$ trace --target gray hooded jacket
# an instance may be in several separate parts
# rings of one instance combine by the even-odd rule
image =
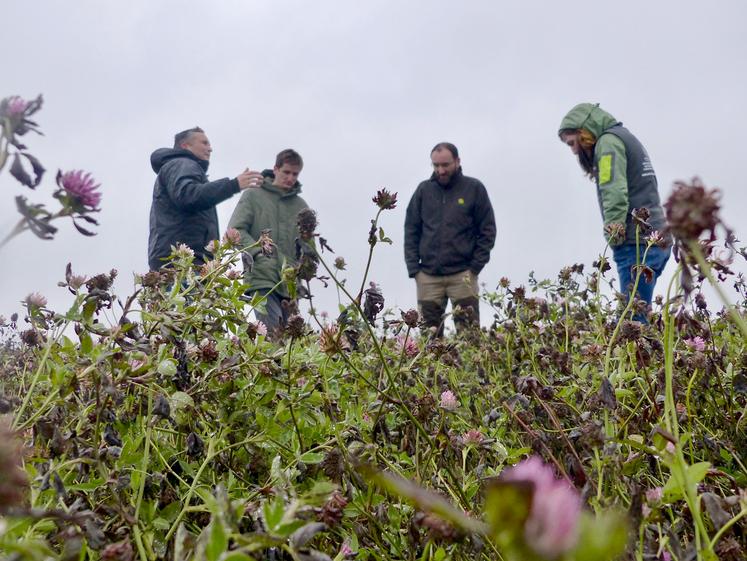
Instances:
[[[193,250],[196,264],[201,264],[211,256],[204,247],[211,241],[220,237],[216,205],[240,191],[237,179],[226,178],[209,182],[206,174],[209,162],[199,159],[188,150],[163,148],[154,151],[151,157],[151,166],[156,173],[150,217],[150,231],[148,253],[149,268],[155,271],[164,265],[164,261],[171,253],[171,247],[181,243],[185,244]]]

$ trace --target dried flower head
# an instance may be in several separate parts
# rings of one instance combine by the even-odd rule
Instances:
[[[642,227],[643,231],[648,231],[651,227],[647,220],[650,218],[650,212],[648,208],[644,207],[639,207],[641,208],[636,208],[631,211],[631,216],[636,224]]]
[[[286,329],[286,333],[292,338],[297,338],[301,337],[305,334],[306,330],[306,324],[302,316],[295,314],[288,318]]]
[[[334,267],[338,270],[345,270],[347,264],[346,263],[344,258],[340,256],[338,256],[334,261]]]
[[[610,223],[605,226],[604,230],[608,241],[610,245],[615,246],[621,244],[625,240],[626,232],[625,225],[621,223]]]
[[[383,188],[377,192],[376,196],[372,198],[372,201],[382,210],[394,209],[396,207],[397,199],[397,193],[390,193],[387,189]]]
[[[334,527],[342,521],[344,509],[348,505],[348,500],[339,491],[335,491],[319,511],[318,514],[318,519],[331,527]]]
[[[319,257],[314,253],[304,251],[301,255],[298,263],[295,269],[295,275],[299,280],[309,281],[316,277],[319,261]]]
[[[716,189],[707,189],[698,177],[694,177],[690,183],[679,181],[675,182],[673,192],[665,203],[666,216],[670,231],[677,238],[684,241],[697,240],[704,233],[708,232],[715,238],[715,228],[720,223],[719,213],[720,190]]]
[[[401,312],[402,319],[405,324],[412,329],[417,327],[420,318],[418,310],[414,309],[409,309],[411,310]]]
[[[202,277],[206,277],[210,275],[215,273],[220,270],[222,265],[220,261],[213,259],[205,262],[200,268],[200,274]]]
[[[203,338],[200,343],[199,347],[202,360],[206,362],[213,362],[219,358],[219,352],[215,341],[207,338]]]
[[[149,271],[138,278],[143,287],[152,288],[156,287],[160,284],[162,280],[160,271]]]
[[[44,335],[37,330],[32,328],[24,331],[20,333],[20,338],[23,343],[31,347],[40,346],[45,340]]]
[[[552,470],[537,456],[533,456],[506,470],[501,476],[501,480],[509,482],[527,482],[532,484],[534,488],[530,512],[524,528],[524,537],[527,545],[538,554],[550,558],[558,557],[575,546],[578,536],[578,524],[581,511],[581,500],[579,494],[567,481],[556,479]]]
[[[440,394],[440,407],[448,411],[452,411],[456,409],[459,405],[458,401],[454,393],[450,390],[446,390]]]
[[[100,184],[96,184],[90,173],[86,173],[81,170],[74,170],[63,173],[58,171],[57,182],[60,187],[69,197],[73,207],[85,207],[78,210],[97,210],[101,201],[102,195],[99,191]]]
[[[621,340],[626,341],[634,341],[638,339],[641,335],[642,331],[642,324],[636,321],[625,320],[622,323],[619,336]]]
[[[260,236],[258,240],[260,251],[264,256],[270,256],[273,254],[275,245],[270,235],[271,231],[269,229],[261,230]]]
[[[338,341],[338,329],[336,325],[331,325],[322,327],[319,339],[319,346],[321,351],[331,356],[337,354],[340,348]]]
[[[124,541],[107,544],[101,552],[101,561],[133,561],[135,558],[135,554],[131,543],[129,539],[122,540]]]
[[[376,283],[370,281],[369,288],[364,291],[365,297],[363,308],[364,315],[369,322],[373,324],[379,312],[383,311],[384,305],[384,297]]]
[[[307,208],[300,211],[297,218],[297,223],[301,239],[306,241],[310,240],[314,237],[317,224],[316,212],[311,209]]]

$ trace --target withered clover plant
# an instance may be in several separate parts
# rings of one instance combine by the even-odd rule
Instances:
[[[714,268],[722,279],[731,272],[728,266],[737,254],[747,259],[744,248],[736,249],[737,239],[732,231],[719,216],[721,194],[719,189],[708,189],[698,177],[694,177],[690,183],[679,181],[675,182],[674,189],[665,206],[669,230],[675,238],[674,255],[680,265],[681,274],[680,283],[686,299],[693,290],[693,278],[696,273],[701,279],[707,278],[716,291],[745,338],[747,339],[747,321],[731,304],[713,274]],[[723,249],[716,247],[719,227],[724,232]]]
[[[680,289],[655,304],[649,325],[615,320],[617,303],[598,289],[609,277],[607,264],[566,266],[554,280],[529,279],[524,287],[503,278],[486,298],[496,313],[492,327],[435,341],[419,333],[417,311],[387,311],[382,287],[366,277],[352,284],[342,277],[345,265],[318,233],[316,217],[307,213],[299,218],[299,262],[286,265],[282,279],[310,296],[322,270],[345,299],[336,317],[311,309],[316,334],[298,313],[286,332],[274,337],[247,316],[262,298],[248,299],[239,264],[243,248],[234,231],[209,245],[213,258],[197,269],[188,247],[174,247],[169,267],[137,276],[136,293],[121,302],[110,290],[115,271],[85,279],[68,270],[61,285],[74,294],[74,303],[62,314],[49,309],[43,294],[27,296],[25,317],[0,321],[0,328],[14,343],[0,350],[0,413],[9,415],[23,448],[0,446],[0,481],[12,481],[8,498],[14,512],[0,517],[0,556],[29,559],[212,560],[307,559],[576,561],[613,559],[742,560],[747,550],[747,365],[742,334],[728,315],[710,312],[694,276],[693,297],[682,310]],[[368,252],[386,238],[379,225],[381,211],[372,225]],[[258,245],[272,252],[272,240],[265,235]],[[382,193],[377,210],[394,203]],[[717,268],[724,282],[733,275]]]
[[[91,236],[95,234],[80,222],[97,225],[97,221],[91,215],[98,212],[101,199],[100,187],[89,173],[77,170],[65,172],[59,170],[56,178],[57,188],[53,194],[62,207],[56,211],[49,210],[42,203],[29,203],[24,195],[15,196],[16,207],[22,218],[0,242],[0,249],[14,237],[26,231],[30,231],[38,237],[47,240],[52,239],[58,230],[51,222],[64,217],[70,217],[75,228],[84,236]],[[21,184],[33,190],[40,184],[46,171],[39,159],[29,152],[27,146],[21,142],[20,138],[31,132],[42,134],[37,123],[30,118],[42,108],[43,99],[40,94],[35,100],[25,100],[18,96],[7,97],[0,101],[0,172],[4,168],[10,157],[13,159],[8,172]]]

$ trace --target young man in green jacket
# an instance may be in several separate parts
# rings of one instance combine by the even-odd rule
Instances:
[[[671,244],[663,236],[666,220],[660,201],[656,176],[648,154],[638,139],[611,115],[596,104],[582,103],[573,108],[562,120],[558,133],[562,141],[570,147],[587,176],[596,182],[598,202],[604,223],[605,236],[612,249],[619,276],[621,292],[629,297],[636,275],[635,265],[644,264],[647,268],[638,281],[636,295],[650,305],[652,300],[654,287],[670,256]],[[652,230],[659,233],[659,244],[651,246],[646,254],[647,239]],[[634,209],[646,209],[639,218],[648,223],[642,226],[633,214]],[[635,314],[634,319],[645,321],[643,314]]]
[[[273,243],[269,256],[259,247],[252,247],[244,252],[244,275],[250,294],[259,293],[265,297],[265,313],[255,312],[258,320],[265,324],[270,334],[285,327],[288,317],[289,294],[287,285],[281,281],[283,265],[293,266],[296,262],[296,241],[299,236],[297,222],[298,213],[309,206],[300,196],[301,184],[298,179],[303,167],[303,160],[297,152],[287,148],[277,155],[274,169],[263,171],[264,181],[258,188],[245,191],[233,213],[228,228],[235,228],[241,235],[242,246],[246,248],[256,245],[263,231],[268,231]]]

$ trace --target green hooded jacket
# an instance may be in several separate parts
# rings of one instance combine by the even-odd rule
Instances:
[[[227,227],[237,229],[241,235],[242,248],[256,244],[263,230],[270,230],[270,236],[274,244],[272,256],[265,256],[259,247],[248,248],[247,252],[254,260],[245,261],[244,278],[252,291],[273,289],[280,282],[283,265],[294,266],[296,262],[296,241],[298,237],[297,216],[300,211],[309,207],[299,195],[302,185],[298,182],[288,190],[273,185],[274,175],[271,170],[264,170],[265,179],[261,187],[245,189]],[[284,282],[276,288],[276,293],[283,297],[288,297],[288,289]]]
[[[605,228],[605,237],[610,241],[606,226],[615,223],[625,225],[625,238],[610,245],[645,243],[632,215],[632,209],[645,208],[649,211],[648,224],[652,229],[662,231],[666,226],[666,221],[659,197],[656,175],[647,152],[638,139],[611,115],[596,104],[582,103],[573,108],[562,120],[559,130],[559,134],[566,130],[586,129],[596,137],[593,155],[598,200]]]
[[[612,115],[600,108],[596,104],[582,103],[574,107],[563,119],[560,126],[559,133],[566,129],[579,129],[584,128],[593,134],[597,140],[594,150],[595,168],[603,171],[602,181],[609,177],[609,181],[600,182],[600,174],[597,175],[598,196],[605,229],[605,238],[610,241],[605,228],[613,223],[626,224],[629,206],[626,173],[627,162],[625,146],[622,140],[615,135],[603,133],[608,129],[620,123]],[[602,154],[606,156],[603,164],[601,161]]]

